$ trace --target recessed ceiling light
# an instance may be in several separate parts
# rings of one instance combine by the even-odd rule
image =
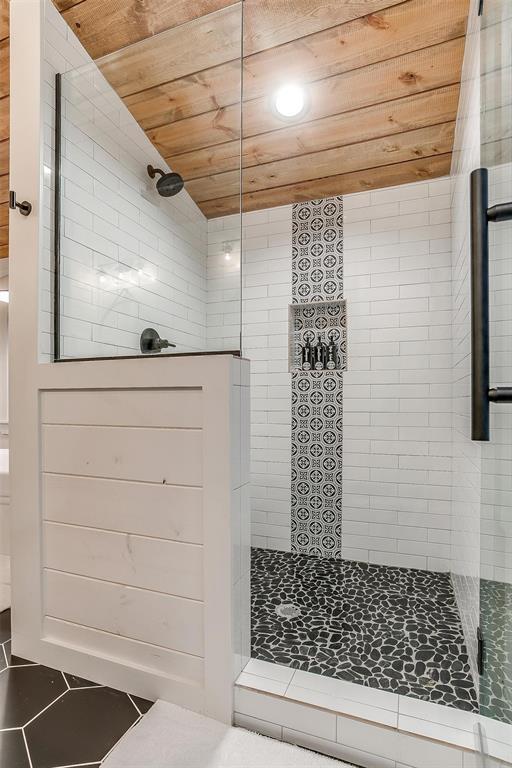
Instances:
[[[306,110],[307,104],[307,98],[305,89],[300,85],[294,83],[290,83],[282,86],[273,94],[273,106],[278,115],[287,118],[293,118],[299,116]]]

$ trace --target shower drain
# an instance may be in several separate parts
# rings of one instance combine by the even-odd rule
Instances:
[[[292,619],[297,617],[301,615],[301,609],[297,606],[293,604],[289,603],[283,603],[276,607],[275,612],[278,616],[284,618],[288,619]]]

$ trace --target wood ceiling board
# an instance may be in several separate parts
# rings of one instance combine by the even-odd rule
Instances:
[[[454,121],[456,117],[460,85],[456,84],[431,92],[417,94],[394,101],[303,124],[245,139],[243,143],[243,164],[245,168],[263,163],[269,163],[291,157],[299,157],[304,154],[321,151],[423,127]],[[165,158],[169,165],[187,180],[240,168],[240,141],[233,141],[181,155]]]
[[[312,102],[307,116],[309,120],[335,113],[330,100],[344,100],[344,111],[385,99],[394,99],[409,93],[436,88],[459,80],[464,50],[464,37],[456,39],[372,65],[368,68],[350,71],[316,83],[310,90]],[[126,97],[124,102],[141,127],[147,130],[232,105],[240,103],[240,79],[239,62],[232,62]],[[243,114],[246,122],[247,118],[262,113],[269,114],[266,98],[253,105],[251,101],[245,106],[250,114]],[[251,134],[282,127],[283,121],[270,114],[272,120],[270,125],[245,130]],[[373,82],[368,76],[379,79]],[[367,97],[362,99],[363,90]]]
[[[0,204],[0,226],[4,227],[8,225],[9,215],[9,211],[8,202]]]
[[[78,4],[84,0],[53,0],[53,3],[58,11],[62,12]]]
[[[186,118],[215,110],[216,109],[241,102],[241,82],[240,61],[236,60],[161,85],[141,92],[124,97],[123,101],[141,127],[146,130]]]
[[[400,4],[405,0],[330,0],[318,0],[314,3],[309,0],[244,0],[244,54],[249,55],[294,40],[378,11],[390,6]]]
[[[9,37],[9,0],[0,0],[0,41]]]
[[[468,0],[409,0],[401,4],[378,13],[251,56],[244,59],[244,100],[269,95],[281,81],[298,80],[308,83],[434,45],[444,41],[464,36],[467,18]]]
[[[99,59],[96,63],[108,81],[121,97],[150,88],[161,84],[232,60],[239,59],[241,51],[241,18],[240,5],[236,4],[216,13],[192,21],[184,27],[172,29]]]
[[[9,198],[9,192],[8,175],[0,175],[0,204],[8,202]]]
[[[449,174],[451,164],[451,152],[437,157],[426,158],[324,178],[301,184],[275,188],[243,195],[243,208],[245,212],[321,198],[347,194],[437,178]],[[239,197],[234,196],[201,203],[199,207],[208,219],[238,213],[240,205]]]
[[[9,140],[7,139],[0,142],[0,175],[8,174],[9,170]]]
[[[291,78],[309,82],[332,76],[464,35],[468,0],[410,0],[380,13],[339,26],[246,58],[244,62],[244,100],[267,96],[278,85],[275,72],[279,72],[279,81]],[[190,23],[185,30],[175,29],[101,59],[97,62],[114,89],[123,97],[149,89],[239,57],[239,12],[235,5],[216,14]],[[199,26],[210,26],[210,44],[201,57],[196,54],[205,42],[200,39]],[[239,88],[233,91],[233,103],[239,100]],[[221,37],[226,47],[222,51]]]
[[[9,137],[9,97],[7,96],[0,99],[0,142]]]
[[[390,101],[406,95],[436,88],[458,82],[463,56],[464,38],[458,38],[445,43],[352,71],[317,82],[310,90],[311,102],[307,113],[300,122],[311,121],[378,103]],[[223,143],[239,136],[240,118],[239,104],[209,112],[148,131],[149,138],[166,158]],[[282,129],[293,123],[281,119],[271,111],[265,98],[244,103],[243,125],[245,138],[259,134]]]
[[[389,165],[391,161],[398,163],[420,157],[427,157],[451,152],[453,145],[454,123],[446,123],[347,146],[300,156],[300,161],[294,158],[256,166],[246,169],[243,174],[243,193],[297,184],[325,177],[344,174],[354,171]],[[232,171],[196,179],[186,183],[186,187],[194,200],[199,203],[208,200],[236,195],[239,188],[239,171]]]
[[[10,95],[9,94],[9,38],[0,42],[0,98]]]
[[[84,0],[63,12],[63,16],[93,59],[97,59],[130,45],[149,38],[164,31],[174,28],[235,4],[239,0],[143,0],[108,0]],[[181,34],[186,37],[189,31],[182,29]]]

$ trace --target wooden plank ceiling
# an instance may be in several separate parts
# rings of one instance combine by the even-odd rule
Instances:
[[[469,0],[244,0],[243,209],[248,210],[432,178],[449,173]],[[240,174],[240,2],[219,0],[54,0],[56,6],[169,165],[183,175],[189,192],[208,218],[228,214],[239,210]],[[8,0],[0,0],[0,248],[6,248],[6,214],[8,155]],[[278,85],[290,81],[303,83],[310,100],[305,114],[295,121],[279,118],[269,104]]]

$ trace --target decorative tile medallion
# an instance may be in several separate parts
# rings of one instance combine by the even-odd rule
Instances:
[[[478,706],[460,619],[449,575],[420,570],[374,565],[352,561],[313,557],[293,553],[254,549],[252,556],[251,582],[252,598],[252,657],[274,663],[469,711],[477,711]],[[284,611],[275,610],[283,605],[288,608]]]
[[[291,551],[323,557],[341,558],[342,490],[342,458],[343,396],[342,375],[339,371],[292,372],[292,428],[291,487]],[[318,333],[323,335],[332,325],[338,335],[336,339],[344,355],[346,351],[346,321],[343,305],[336,301],[343,298],[343,197],[294,204],[292,215],[292,304],[312,304],[320,302],[333,302],[318,307],[308,306],[301,313],[295,312],[294,322],[300,322],[303,341],[309,336],[313,344]]]

